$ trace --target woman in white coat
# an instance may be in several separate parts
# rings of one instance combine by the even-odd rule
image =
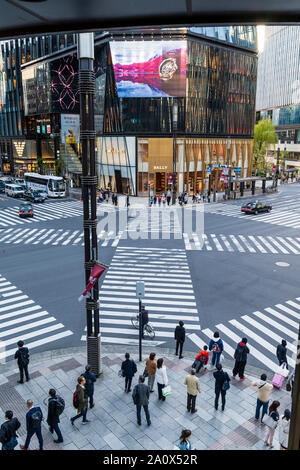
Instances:
[[[157,362],[156,377],[158,389],[158,399],[164,401],[166,397],[164,397],[162,392],[164,387],[168,385],[168,379],[166,369],[163,358],[161,358],[157,360]]]
[[[287,450],[288,448],[289,431],[290,425],[290,419],[291,413],[289,409],[286,409],[283,416],[282,417],[279,424],[279,436],[280,450]]]

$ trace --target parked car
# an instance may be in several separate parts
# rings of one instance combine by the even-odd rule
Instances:
[[[19,208],[19,217],[23,218],[26,217],[33,217],[34,215],[33,206],[29,203],[22,203]]]
[[[269,212],[272,210],[272,206],[267,204],[265,204],[259,201],[254,201],[256,202],[250,202],[246,204],[241,207],[241,212],[243,212],[245,214],[257,214],[261,212]]]
[[[16,197],[23,197],[24,195],[24,189],[18,185],[14,184],[5,184],[5,193],[7,196]]]
[[[36,203],[40,202],[44,202],[45,200],[45,198],[41,195],[40,195],[38,191],[26,191],[24,194],[24,199],[28,201]]]

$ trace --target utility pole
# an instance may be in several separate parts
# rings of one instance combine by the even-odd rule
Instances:
[[[77,36],[77,50],[79,65],[80,121],[80,136],[82,147],[82,181],[83,218],[85,257],[85,273],[86,285],[88,284],[91,271],[96,264],[100,264],[98,260],[97,229],[96,189],[97,183],[95,155],[95,138],[94,107],[95,85],[94,62],[94,33],[79,33]],[[98,376],[101,372],[101,340],[99,320],[99,290],[97,281],[92,290],[92,296],[86,300],[87,342],[87,361],[91,366],[93,372]]]
[[[300,328],[299,326],[298,339],[298,343],[296,347],[295,372],[294,381],[292,391],[292,402],[290,426],[289,433],[288,450],[300,450]]]
[[[280,151],[280,147],[278,147],[277,150],[277,157],[276,166],[275,183],[275,187],[277,190],[278,181],[279,171],[279,167]]]
[[[230,199],[231,189],[231,174],[230,157],[230,149],[231,141],[229,137],[228,136],[227,145],[227,158],[228,176],[228,199]]]

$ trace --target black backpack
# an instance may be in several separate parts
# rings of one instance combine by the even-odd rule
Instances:
[[[36,428],[41,424],[42,420],[42,415],[40,410],[36,410],[31,416],[31,424],[32,428]]]
[[[63,398],[59,396],[56,396],[55,400],[56,404],[56,412],[57,416],[60,416],[63,412],[65,408],[65,402]]]

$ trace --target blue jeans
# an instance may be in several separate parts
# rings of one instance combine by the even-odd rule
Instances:
[[[14,450],[14,449],[17,445],[18,443],[16,438],[14,437],[12,437],[8,442],[2,445],[2,450]]]
[[[259,419],[260,408],[263,407],[261,420],[261,422],[263,418],[266,413],[267,415],[268,409],[269,400],[268,402],[263,402],[259,399],[257,399],[257,403],[255,417],[257,419]]]
[[[30,442],[30,441],[34,434],[36,434],[39,442],[40,450],[43,450],[43,440],[41,430],[41,426],[36,427],[38,428],[30,428],[27,434],[26,440],[24,445],[25,449],[28,449]]]
[[[59,441],[63,441],[63,437],[61,433],[60,429],[58,425],[58,423],[57,423],[54,425],[50,426],[50,431],[52,434],[54,430],[55,431],[57,435],[57,437]]]
[[[278,359],[279,363],[279,366],[281,366],[285,361],[286,365],[287,371],[288,369],[288,365],[287,361],[281,360],[283,359]]]
[[[84,421],[82,422],[86,421],[86,417],[88,409],[89,408],[85,408],[82,412],[76,415],[75,417],[71,418],[73,422],[77,419],[81,417],[82,415],[83,419],[82,421]]]
[[[217,365],[220,361],[221,352],[219,353],[217,353],[213,352],[212,359],[212,363],[213,365]]]

